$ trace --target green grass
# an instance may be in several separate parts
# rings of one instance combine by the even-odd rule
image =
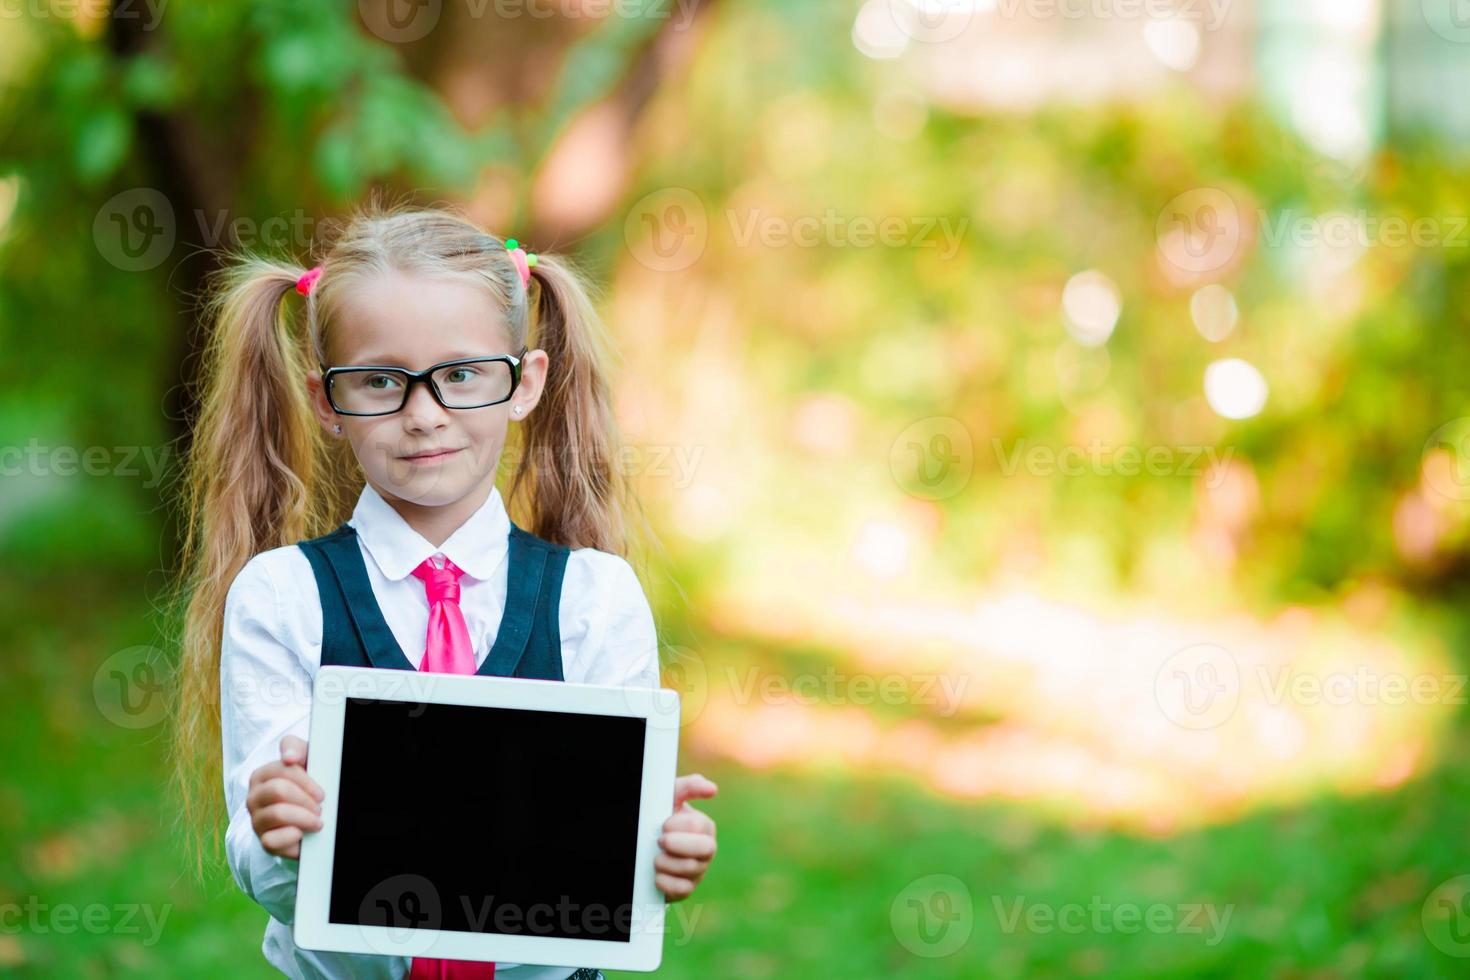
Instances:
[[[684,759],[681,770],[700,769],[719,781],[722,793],[704,806],[719,821],[720,855],[696,897],[673,907],[662,975],[670,978],[825,976],[1003,977],[1138,976],[1460,976],[1470,963],[1437,950],[1420,924],[1425,898],[1438,884],[1470,870],[1470,739],[1461,732],[1445,767],[1390,794],[1354,799],[1321,799],[1307,806],[1157,840],[1058,827],[1028,808],[1005,804],[960,804],[935,798],[916,784],[846,774],[751,773],[699,759]],[[0,921],[0,975],[26,977],[275,977],[258,952],[265,916],[221,874],[201,884],[188,870],[165,808],[162,725],[132,730],[109,722],[93,699],[93,675],[109,654],[154,640],[147,601],[133,579],[52,581],[45,591],[20,588],[0,601],[10,640],[0,703],[4,779],[0,783],[0,903],[14,909],[45,902],[38,929],[12,911]],[[943,912],[921,879],[938,874],[955,876],[970,905],[927,947],[902,923],[911,899]],[[1166,927],[1123,932],[1118,907],[1155,905],[1202,931]],[[102,906],[91,930],[47,918],[58,907]],[[167,918],[152,944],[146,919],[136,913],[127,932],[118,907],[140,905]],[[1027,909],[1070,915],[1067,928],[1028,928]],[[1218,935],[1190,910],[1199,904],[1231,917]],[[959,945],[950,955],[928,956],[946,942]]]

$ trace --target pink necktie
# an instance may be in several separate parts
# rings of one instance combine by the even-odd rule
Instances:
[[[473,674],[476,670],[474,650],[459,602],[461,570],[445,557],[441,568],[436,566],[432,558],[426,560],[413,570],[412,574],[424,582],[429,606],[429,614],[425,652],[419,670],[430,672]],[[493,980],[496,964],[484,962],[413,958],[408,980]]]
[[[433,558],[427,559],[411,572],[424,583],[429,606],[425,654],[420,666],[421,671],[464,674],[475,674],[476,664],[473,646],[460,606],[460,577],[465,573],[444,556],[443,567],[436,567]]]

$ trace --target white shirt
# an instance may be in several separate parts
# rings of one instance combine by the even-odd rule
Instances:
[[[287,733],[307,739],[312,679],[321,661],[323,624],[318,591],[308,557],[295,545],[264,552],[249,559],[229,588],[225,606],[221,658],[221,712],[224,788],[230,820],[226,836],[226,858],[239,887],[270,914],[262,947],[266,959],[286,975],[301,980],[344,977],[402,980],[410,968],[410,958],[298,950],[292,939],[298,861],[268,854],[253,830],[245,801],[252,771],[279,758],[279,742]],[[374,595],[400,648],[416,668],[423,657],[429,610],[424,584],[409,573],[427,558],[442,554],[463,570],[460,602],[479,666],[496,639],[507,591],[509,518],[498,490],[437,549],[410,527],[370,485],[366,485],[348,522],[355,528]],[[630,565],[620,556],[590,548],[572,550],[565,569],[559,615],[563,676],[567,682],[648,687],[659,686],[657,643],[651,608]],[[496,971],[510,980],[563,980],[577,968],[499,963]]]

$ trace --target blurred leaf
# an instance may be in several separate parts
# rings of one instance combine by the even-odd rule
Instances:
[[[313,160],[314,169],[319,180],[337,198],[346,198],[358,187],[362,176],[355,164],[354,146],[345,124],[339,123],[326,130],[316,144]]]
[[[74,105],[88,99],[100,90],[108,73],[109,61],[101,49],[93,47],[76,47],[64,58],[56,63],[55,93],[63,102]]]
[[[605,18],[600,26],[572,45],[559,72],[556,87],[536,121],[536,146],[549,147],[558,133],[587,105],[606,95],[628,70],[639,48],[650,40],[667,22],[665,18],[671,3],[665,2],[640,7],[640,16],[614,16]]]
[[[136,108],[159,110],[168,108],[178,101],[182,82],[177,66],[155,54],[145,54],[132,59],[127,63],[122,79],[123,95],[128,104]]]
[[[107,107],[96,112],[84,121],[78,135],[75,150],[77,171],[84,183],[95,184],[111,174],[121,163],[128,152],[132,141],[132,129],[131,118],[119,108]]]

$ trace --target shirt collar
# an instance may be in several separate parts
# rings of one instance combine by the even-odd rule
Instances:
[[[370,484],[365,484],[349,521],[384,575],[393,582],[403,579],[428,558],[440,552],[468,575],[479,580],[489,579],[507,554],[510,522],[498,489],[493,486],[485,502],[438,549],[415,531]]]

